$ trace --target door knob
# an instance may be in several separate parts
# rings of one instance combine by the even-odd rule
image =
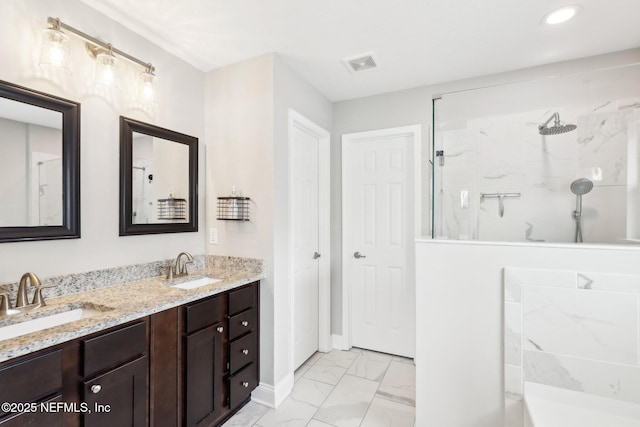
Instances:
[[[362,258],[366,258],[366,256],[362,255],[360,252],[356,251],[356,253],[355,251],[353,255],[354,257],[354,258],[358,259]]]
[[[321,254],[317,253],[319,252],[314,252],[314,254],[313,259],[317,259],[321,257]]]

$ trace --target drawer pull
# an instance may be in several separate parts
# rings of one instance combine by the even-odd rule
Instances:
[[[248,355],[249,354],[249,350],[247,349],[243,349],[242,352],[244,355]]]
[[[220,326],[216,328],[217,332],[222,333],[224,330],[225,329],[221,326]]]
[[[249,324],[249,322],[245,320],[246,321],[243,321],[241,322],[242,326],[247,327]]]
[[[93,384],[90,389],[92,393],[96,394],[100,392],[102,388],[101,385],[97,384]]]
[[[245,388],[248,388],[249,387],[249,383],[245,381],[244,383],[243,381],[241,385]]]

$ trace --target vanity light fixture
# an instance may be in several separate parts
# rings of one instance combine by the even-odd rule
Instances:
[[[50,66],[62,69],[67,72],[71,72],[70,63],[70,46],[69,37],[60,30],[60,24],[59,20],[57,20],[51,23],[52,27],[44,30],[40,59],[40,65],[46,67]]]
[[[555,25],[560,24],[566,22],[575,17],[581,8],[579,5],[573,5],[569,6],[565,6],[550,12],[543,17],[542,22],[545,25]]]
[[[117,70],[118,58],[123,58],[144,68],[144,71],[140,74],[137,85],[138,102],[144,105],[149,105],[154,103],[156,99],[155,86],[156,80],[154,67],[151,63],[147,63],[114,47],[110,43],[106,43],[62,22],[57,18],[48,17],[47,23],[51,26],[44,31],[44,37],[40,60],[41,66],[52,66],[62,68],[70,71],[70,45],[67,33],[73,34],[84,40],[87,51],[96,61],[96,67],[95,74],[96,84],[108,87],[114,87],[118,85],[118,75]]]

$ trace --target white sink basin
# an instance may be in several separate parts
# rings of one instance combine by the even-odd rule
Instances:
[[[208,285],[214,284],[223,280],[221,279],[205,277],[188,281],[179,283],[174,285],[168,285],[175,288],[186,289],[193,289]]]
[[[101,312],[101,311],[88,308],[79,308],[59,313],[28,320],[5,326],[0,327],[0,341],[16,337],[43,330],[68,323],[93,316]]]

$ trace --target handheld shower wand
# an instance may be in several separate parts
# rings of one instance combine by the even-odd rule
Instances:
[[[576,227],[575,238],[574,240],[576,243],[583,242],[582,227],[582,222],[581,218],[582,214],[582,196],[588,193],[592,190],[593,186],[593,182],[586,178],[579,178],[572,182],[570,188],[572,192],[576,195],[576,208],[573,213],[573,217],[576,222]]]

